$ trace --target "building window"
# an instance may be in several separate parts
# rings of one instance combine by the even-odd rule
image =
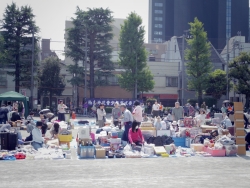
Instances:
[[[166,77],[166,87],[177,87],[178,85],[178,77]]]
[[[163,10],[155,10],[155,14],[163,14]]]
[[[111,85],[118,85],[118,77],[114,75],[109,77],[108,77],[107,81],[108,79],[108,84]]]
[[[155,3],[155,6],[158,7],[163,7],[163,3]]]
[[[155,17],[155,21],[162,21],[164,19],[161,17]]]
[[[163,27],[162,24],[155,24],[155,28],[162,28]]]
[[[154,38],[154,42],[157,43],[162,43],[162,38]]]
[[[157,35],[162,35],[162,31],[154,31],[154,34]]]

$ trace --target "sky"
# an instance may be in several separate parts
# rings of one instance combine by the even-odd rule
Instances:
[[[22,6],[29,5],[33,10],[34,15],[36,15],[35,21],[37,25],[40,29],[39,37],[42,38],[51,39],[51,45],[51,49],[56,51],[60,58],[64,58],[61,55],[63,51],[64,47],[65,20],[70,20],[74,15],[77,6],[84,10],[87,10],[87,8],[98,8],[100,7],[105,8],[109,8],[113,13],[113,18],[126,18],[130,12],[136,11],[135,12],[142,17],[146,32],[145,37],[145,41],[147,41],[148,19],[148,0],[0,0],[0,19],[2,19],[4,11],[7,5],[15,2],[19,7]]]

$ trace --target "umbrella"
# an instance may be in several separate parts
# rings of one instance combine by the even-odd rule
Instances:
[[[223,103],[229,103],[231,101],[227,100],[224,100]]]

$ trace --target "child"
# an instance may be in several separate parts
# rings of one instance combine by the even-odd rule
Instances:
[[[44,138],[42,136],[41,130],[43,123],[41,121],[37,121],[36,126],[32,131],[32,145],[36,151],[37,150],[40,148],[42,148],[44,142]]]
[[[143,116],[143,122],[147,122],[149,120],[146,113],[144,113]]]
[[[154,124],[154,126],[156,129],[157,130],[161,130],[162,126],[161,124],[161,120],[160,116],[158,116]]]

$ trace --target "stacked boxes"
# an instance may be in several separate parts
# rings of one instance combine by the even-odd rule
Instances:
[[[235,131],[236,143],[238,146],[238,155],[246,155],[246,144],[245,140],[244,123],[243,108],[243,104],[240,102],[234,102],[234,119]]]

